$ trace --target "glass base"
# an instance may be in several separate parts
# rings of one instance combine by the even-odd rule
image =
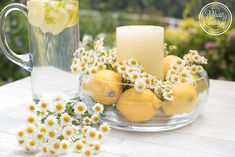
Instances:
[[[154,120],[158,119],[159,120],[154,122],[156,123],[146,122],[148,123],[136,123],[124,122],[116,121],[104,118],[104,121],[108,123],[112,128],[121,130],[137,132],[157,132],[168,131],[184,127],[192,123],[197,117],[193,117],[189,119],[182,118],[176,119],[178,118],[172,118],[167,122],[164,120],[160,120],[159,117]]]
[[[137,123],[128,121],[116,108],[116,107],[111,105],[107,106],[105,106],[105,110],[103,114],[102,119],[107,123],[113,128],[127,131],[140,132],[157,132],[168,131],[184,127],[191,124],[194,120],[196,120],[199,115],[202,111],[206,103],[207,94],[205,92],[200,95],[200,98],[196,107],[193,112],[189,113],[179,114],[172,116],[167,116],[163,113],[161,109],[157,111],[156,115],[150,120],[149,120],[145,122]],[[84,99],[87,104],[92,104],[96,103],[91,99],[93,98],[85,96]]]

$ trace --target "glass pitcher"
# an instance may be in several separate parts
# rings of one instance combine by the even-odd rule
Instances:
[[[72,73],[70,67],[73,54],[78,48],[79,44],[79,4],[78,0],[63,1],[55,0],[52,1],[48,0],[39,1],[35,0],[29,0],[27,3],[27,7],[22,4],[14,3],[9,5],[2,10],[0,16],[0,28],[1,32],[0,41],[0,46],[4,54],[13,62],[31,72],[32,90],[34,100],[38,101],[42,99],[50,99],[57,96],[62,96],[68,99],[76,99],[79,95],[79,74]],[[4,30],[6,18],[12,11],[20,11],[26,16],[29,22],[29,54],[19,55],[15,53],[9,48]]]

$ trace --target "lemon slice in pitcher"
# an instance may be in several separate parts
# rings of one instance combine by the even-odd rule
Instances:
[[[71,27],[77,24],[78,22],[79,16],[78,18],[79,13],[78,12],[79,4],[76,0],[76,2],[72,2],[68,4],[65,5],[65,7],[69,15],[69,20],[66,26],[69,27]]]
[[[44,4],[37,1],[28,1],[27,4],[28,12],[29,10],[28,19],[30,24],[36,27],[40,27],[44,22],[45,18],[45,15]]]
[[[45,19],[43,23],[40,27],[41,29],[44,33],[49,32],[50,32],[54,35],[58,35],[60,33],[65,29],[69,19],[69,16],[67,10],[62,7],[59,6],[57,2],[54,3],[52,2],[48,3],[45,3],[44,7],[45,13]]]

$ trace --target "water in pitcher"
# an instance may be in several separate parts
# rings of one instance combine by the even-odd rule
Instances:
[[[78,12],[78,1],[72,0],[67,2],[63,1],[53,1],[46,0],[42,1],[28,1],[27,6],[29,10],[29,23],[30,49],[31,54],[32,52],[33,67],[31,75],[33,90],[33,96],[35,100],[46,99],[50,99],[60,95],[68,99],[74,99],[78,97],[79,93],[79,78],[78,74],[72,73],[70,67],[73,54],[77,49],[79,45],[79,35]]]

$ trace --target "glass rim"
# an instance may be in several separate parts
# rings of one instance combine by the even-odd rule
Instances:
[[[85,74],[84,73],[83,78],[87,78],[96,80],[102,82],[106,82],[108,83],[121,85],[126,86],[135,86],[134,84],[124,83],[119,83],[105,80],[97,79],[90,75]],[[189,83],[179,83],[182,84],[195,84],[195,83],[200,81],[204,79],[207,79],[208,77],[207,72],[204,70],[196,75],[200,76],[199,77],[198,79],[194,80]]]

